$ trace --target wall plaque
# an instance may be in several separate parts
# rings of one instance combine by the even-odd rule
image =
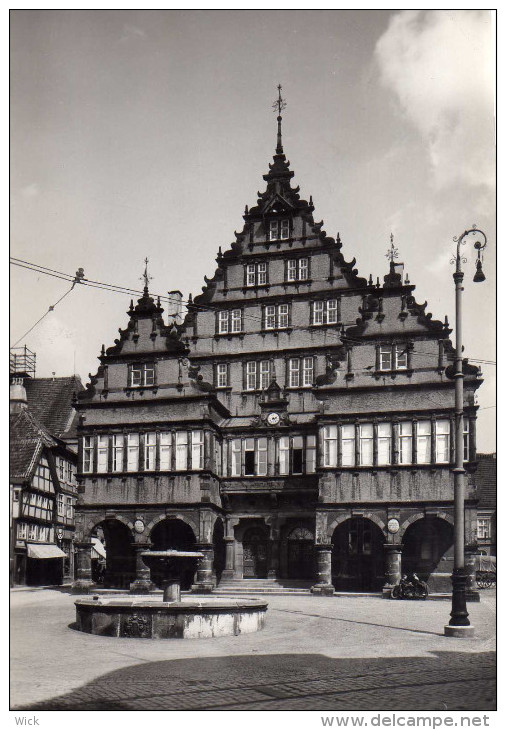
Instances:
[[[395,518],[391,518],[388,522],[387,527],[388,531],[392,534],[394,534],[398,532],[400,528],[400,526],[399,521]]]
[[[136,532],[140,534],[144,532],[145,527],[144,523],[141,519],[137,519],[134,523],[134,528]]]

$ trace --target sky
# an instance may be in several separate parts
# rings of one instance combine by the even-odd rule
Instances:
[[[478,10],[341,11],[15,10],[11,12],[11,256],[72,274],[81,266],[87,278],[137,289],[148,256],[152,292],[162,294],[175,289],[195,296],[214,271],[217,248],[227,249],[242,226],[244,205],[254,206],[276,144],[276,121],[272,106],[280,82],[288,106],[283,114],[283,144],[303,197],[313,196],[316,220],[323,220],[328,236],[340,232],[345,259],[356,257],[360,276],[382,277],[388,270],[387,253],[391,232],[419,302],[427,301],[434,318],[454,321],[453,238],[475,225],[486,233],[485,283],[473,284],[475,252],[472,239],[463,249],[466,255],[463,310],[465,356],[495,362],[495,48],[491,13]],[[80,374],[84,383],[96,371],[101,345],[111,345],[126,322],[130,297],[79,285],[25,337],[21,337],[69,288],[66,282],[11,265],[11,344],[18,340],[37,353],[37,376]],[[478,451],[495,451],[495,365],[481,364],[485,380],[479,391]]]

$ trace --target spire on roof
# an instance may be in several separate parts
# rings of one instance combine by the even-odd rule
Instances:
[[[281,84],[278,84],[278,98],[273,104],[273,109],[278,111],[277,121],[278,123],[276,154],[283,154],[282,137],[281,126],[282,118],[281,113],[286,107],[286,101],[282,98],[281,93],[282,88]]]
[[[153,277],[149,276],[148,273],[148,265],[149,261],[147,257],[146,257],[144,261],[145,265],[145,269],[143,275],[139,278],[144,280],[144,294],[147,295],[148,293],[149,282]]]

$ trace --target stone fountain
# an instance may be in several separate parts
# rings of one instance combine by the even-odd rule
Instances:
[[[151,595],[135,597],[119,595],[109,597],[96,595],[75,600],[77,630],[96,635],[135,638],[207,638],[256,632],[264,627],[267,605],[265,601],[221,598],[206,596],[205,600],[199,600],[196,596],[182,597],[177,569],[178,561],[203,558],[203,552],[166,550],[162,551],[145,551],[140,554],[147,567],[162,566],[165,577],[162,584],[163,594],[161,602]]]

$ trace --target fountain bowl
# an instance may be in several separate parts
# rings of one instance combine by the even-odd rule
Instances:
[[[268,605],[265,601],[222,598],[206,596],[203,600],[193,596],[184,597],[179,601],[161,601],[149,596],[133,597],[129,595],[109,597],[93,595],[75,600],[76,612],[76,623],[79,631],[96,635],[123,638],[179,639],[206,638],[252,633],[263,629]]]

